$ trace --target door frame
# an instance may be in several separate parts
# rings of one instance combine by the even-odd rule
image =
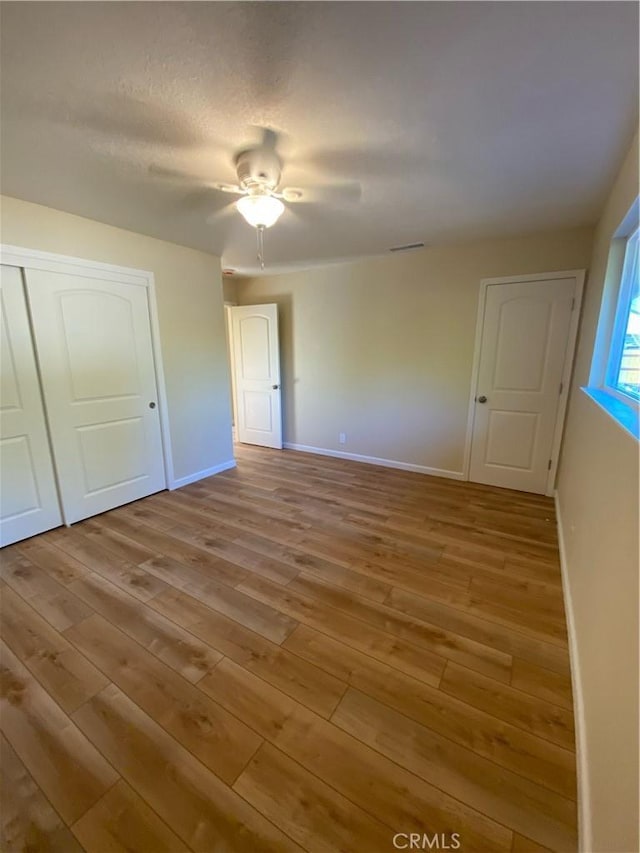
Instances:
[[[232,322],[230,309],[234,307],[239,307],[237,302],[225,300],[224,303],[225,325],[227,337],[227,341],[229,361],[229,368],[231,395],[233,423],[232,430],[234,445],[237,439],[237,425],[238,425],[236,392],[235,381],[235,359]]]
[[[277,390],[278,396],[277,406],[278,410],[279,434],[274,444],[263,444],[257,441],[255,446],[262,446],[282,450],[284,446],[283,438],[284,434],[282,404],[282,375],[280,341],[280,307],[278,303],[270,302],[254,303],[228,306],[228,316],[230,321],[231,367],[233,374],[233,383],[234,415],[235,421],[233,433],[235,442],[244,443],[241,435],[240,412],[240,398],[238,376],[238,367],[239,363],[236,356],[236,345],[241,346],[241,335],[237,337],[234,325],[234,311],[268,309],[275,309],[276,340],[274,349],[275,357],[273,361],[277,366],[277,385],[270,386],[273,391]],[[273,415],[273,399],[271,399],[271,412]],[[271,329],[271,317],[267,323]],[[248,441],[251,445],[254,442]]]
[[[553,495],[571,381],[584,288],[585,269],[481,279],[475,333],[475,339],[464,455],[463,470],[464,480],[470,480],[471,451],[476,407],[475,402],[477,391],[484,317],[488,286],[493,285],[546,281],[571,278],[575,280],[574,300],[562,374],[562,390],[557,411],[551,450],[551,466],[548,472],[545,491],[545,495],[549,496]]]
[[[160,333],[153,272],[131,268],[38,250],[5,244],[0,244],[0,262],[4,265],[48,271],[99,279],[106,278],[116,282],[145,288],[147,293],[153,360],[156,385],[158,396],[158,404],[165,487],[171,490],[178,487],[175,478],[171,447],[170,430],[164,372],[160,343]],[[59,479],[54,460],[54,472],[59,490]],[[64,524],[68,523],[61,504]]]

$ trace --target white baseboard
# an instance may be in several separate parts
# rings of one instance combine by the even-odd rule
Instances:
[[[573,608],[568,573],[564,535],[557,488],[554,492],[555,508],[557,523],[560,561],[563,593],[566,616],[569,645],[575,728],[577,774],[579,853],[591,853],[592,849],[591,808],[589,771],[586,745],[586,731],[583,696],[581,686],[580,664],[575,627]]]
[[[205,478],[230,469],[236,466],[236,461],[233,459],[213,467],[199,471],[189,475],[179,478],[173,480],[168,486],[169,490],[174,490]]]
[[[463,473],[387,459],[328,449],[285,442],[283,445],[285,449],[344,459],[369,464],[426,474],[433,476],[457,480],[465,480]]]

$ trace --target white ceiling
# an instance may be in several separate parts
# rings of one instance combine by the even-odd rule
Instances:
[[[224,265],[255,272],[255,233],[231,207],[210,225],[204,220],[234,198],[198,184],[173,180],[162,170],[184,170],[205,181],[235,181],[233,154],[261,137],[255,126],[275,128],[284,160],[283,184],[306,187],[358,181],[363,191],[358,201],[292,205],[266,236],[267,271],[385,252],[391,246],[418,241],[435,244],[593,223],[637,121],[638,6],[632,2],[318,2],[2,3],[2,192],[223,256]]]

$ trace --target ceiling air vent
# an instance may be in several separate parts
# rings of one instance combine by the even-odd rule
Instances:
[[[392,247],[388,250],[391,252],[400,252],[422,248],[425,246],[424,242],[418,242],[409,244]]]

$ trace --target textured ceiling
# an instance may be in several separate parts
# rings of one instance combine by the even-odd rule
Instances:
[[[4,193],[222,255],[224,264],[245,272],[255,270],[255,233],[232,207],[233,198],[207,187],[205,182],[234,181],[233,153],[260,139],[259,126],[278,131],[285,185],[321,187],[355,181],[361,185],[361,198],[345,201],[328,191],[325,202],[291,205],[266,236],[266,259],[271,270],[384,252],[391,246],[418,241],[434,244],[593,223],[609,183],[637,122],[638,7],[633,2],[391,2],[191,3],[2,2],[1,180]],[[172,179],[172,169],[191,173],[194,182]]]

